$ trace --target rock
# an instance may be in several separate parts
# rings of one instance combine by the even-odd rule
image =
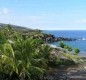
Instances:
[[[37,38],[41,39],[47,43],[50,43],[60,41],[73,41],[77,39],[71,38],[60,37],[56,37],[53,35],[52,34],[40,33],[41,34],[36,34],[32,35],[32,37],[30,38],[37,39],[35,38],[39,39]],[[24,34],[22,35],[23,37],[30,36],[28,34]]]
[[[73,41],[77,39],[70,38],[58,37],[57,38],[56,36],[55,41]]]

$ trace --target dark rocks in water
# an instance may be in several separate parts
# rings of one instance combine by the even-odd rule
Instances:
[[[70,38],[58,37],[57,38],[56,36],[55,41],[73,41],[77,39]]]
[[[38,39],[42,39],[44,42],[49,43],[61,41],[75,41],[77,39],[71,38],[60,37],[56,37],[53,35],[51,34],[42,33],[38,34],[35,34],[31,35],[31,38],[36,39],[37,38]],[[22,34],[23,37],[29,36],[29,34]]]
[[[42,39],[45,40],[45,42],[49,42],[50,43],[60,41],[75,41],[76,39],[75,38],[71,38],[59,37],[55,37],[54,35],[50,34],[45,34],[43,38],[42,36]]]
[[[55,36],[51,34],[42,33],[40,34],[35,34],[31,36],[31,38],[36,39],[37,38],[38,39],[42,39],[44,42],[49,43],[60,41],[73,41],[77,39],[71,38],[59,37],[55,37]],[[22,35],[25,36],[30,36],[26,34],[27,35]]]
[[[45,34],[47,35],[43,35],[45,36],[41,38],[44,40],[46,41],[44,42],[49,42],[50,43],[60,41],[75,41],[77,39],[71,38],[59,37],[54,37],[56,36],[49,34]]]

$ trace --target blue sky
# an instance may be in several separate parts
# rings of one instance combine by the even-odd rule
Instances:
[[[36,29],[49,30],[86,30],[86,0],[0,0],[0,23],[8,23],[16,25],[24,26],[30,28]]]

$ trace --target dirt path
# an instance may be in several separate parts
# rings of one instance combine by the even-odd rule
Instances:
[[[49,71],[44,80],[86,80],[86,70],[84,69],[80,70],[75,68],[70,68],[72,69],[64,70],[55,70],[51,71],[53,70]]]
[[[58,69],[50,69],[47,74],[45,78],[43,79],[46,80],[86,80],[86,62],[82,63],[76,66],[71,66],[67,68],[68,67],[64,68],[65,67]],[[84,60],[86,61],[86,57]]]

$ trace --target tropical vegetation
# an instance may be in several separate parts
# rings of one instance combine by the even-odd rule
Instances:
[[[35,39],[30,36],[26,36],[22,35],[22,33],[13,29],[12,28],[9,24],[8,26],[0,29],[0,80],[43,80],[44,75],[48,69],[49,69],[51,60],[50,55],[53,50],[53,48],[52,48],[48,45],[44,43],[42,39],[38,38]],[[70,54],[62,54],[74,61],[76,61],[76,57],[73,56],[73,60],[69,55]],[[59,60],[57,60],[57,55],[53,61],[58,64]],[[38,35],[40,32],[41,31],[38,31]],[[63,42],[62,45],[63,47]]]
[[[46,70],[48,67],[48,62],[50,53],[52,49],[52,47],[51,49],[48,45],[44,44],[41,44],[42,40],[38,39],[25,38],[23,38],[22,34],[13,30],[12,29],[10,25],[7,26],[7,27],[0,29],[0,79],[5,80],[5,79],[8,80],[15,80],[19,79],[24,80],[36,80],[41,79],[39,80],[43,79],[43,75]]]
[[[72,51],[73,54],[77,54],[81,51],[77,48],[73,49],[71,46],[67,45],[63,42],[60,42],[59,45],[60,47],[66,50],[71,51]]]

